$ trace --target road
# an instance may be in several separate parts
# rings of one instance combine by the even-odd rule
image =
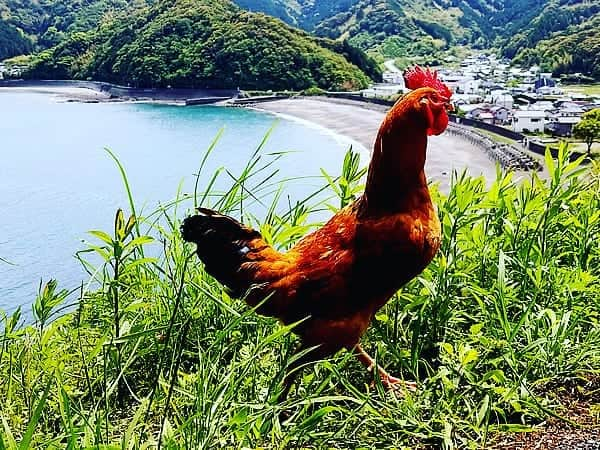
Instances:
[[[396,66],[393,59],[392,59],[384,61],[386,62],[383,63],[387,70],[391,72],[402,73],[402,70],[401,70],[397,67]]]

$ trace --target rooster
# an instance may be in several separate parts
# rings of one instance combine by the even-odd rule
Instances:
[[[299,323],[292,329],[301,339],[296,351],[302,354],[288,366],[280,398],[286,398],[298,367],[334,354],[343,348],[352,351],[370,371],[376,366],[374,359],[362,348],[359,342],[377,311],[405,284],[423,271],[433,258],[440,246],[441,226],[428,189],[424,168],[428,136],[442,133],[448,124],[451,90],[437,78],[437,73],[417,67],[404,73],[406,84],[412,91],[399,99],[386,116],[377,135],[363,195],[333,216],[325,225],[303,238],[285,254],[268,245],[258,232],[227,216],[206,208],[198,208],[199,214],[186,218],[181,227],[183,240],[197,244],[197,255],[204,264],[206,272],[226,286],[233,297],[242,298],[260,314],[275,317],[285,324]],[[384,387],[415,389],[415,384],[402,381],[378,366],[378,374]]]

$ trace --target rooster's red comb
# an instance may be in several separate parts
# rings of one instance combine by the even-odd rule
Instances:
[[[437,90],[442,95],[450,99],[452,92],[449,87],[437,78],[437,71],[428,69],[424,69],[417,65],[413,68],[407,69],[403,74],[406,86],[408,88],[412,90],[424,87],[430,87]]]

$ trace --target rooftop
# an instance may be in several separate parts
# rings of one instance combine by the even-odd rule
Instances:
[[[514,111],[514,116],[517,118],[544,118],[546,114],[544,111],[536,110],[516,110],[518,111]]]

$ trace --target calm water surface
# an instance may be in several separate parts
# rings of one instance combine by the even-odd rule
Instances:
[[[174,106],[118,103],[90,104],[62,102],[47,94],[0,92],[0,256],[15,265],[0,264],[0,309],[9,312],[21,304],[26,312],[36,295],[40,279],[57,278],[61,287],[74,288],[86,277],[73,253],[83,248],[82,239],[90,239],[86,232],[93,229],[111,230],[116,207],[128,208],[127,197],[116,166],[103,149],[108,147],[116,153],[126,169],[138,209],[151,212],[159,203],[165,203],[174,198],[179,184],[183,179],[183,192],[191,192],[195,173],[204,152],[221,127],[226,130],[205,167],[206,181],[216,168],[224,166],[233,173],[239,173],[262,138],[275,121],[275,116],[245,109],[207,106],[186,108]],[[321,168],[338,175],[348,142],[321,129],[288,120],[280,120],[262,153],[293,151],[277,163],[279,179],[304,175],[318,176]],[[322,180],[296,181],[285,190],[292,200],[302,198],[322,184]]]

